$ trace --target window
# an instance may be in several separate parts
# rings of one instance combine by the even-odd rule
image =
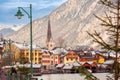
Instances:
[[[37,54],[38,53],[35,53],[35,57]]]
[[[42,60],[43,63],[49,63],[51,61],[47,60]]]
[[[55,63],[57,64],[57,60]]]
[[[56,58],[57,60],[57,55]]]
[[[68,62],[68,57],[67,60]]]
[[[38,59],[41,60],[41,58]]]
[[[30,54],[27,52],[26,55],[27,56]]]
[[[53,61],[51,61],[52,66],[53,65]]]
[[[77,57],[76,60],[78,59]]]
[[[42,61],[39,61],[39,65],[41,62]]]
[[[52,47],[52,44],[49,46]]]

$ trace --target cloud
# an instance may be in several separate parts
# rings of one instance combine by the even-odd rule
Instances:
[[[29,4],[32,4],[33,12],[33,19],[40,18],[44,16],[49,14],[50,12],[59,6],[66,1],[68,0],[0,0],[1,5],[0,6],[0,14],[1,12],[0,19],[0,23],[12,23],[10,24],[15,23],[17,23],[17,18],[16,20],[14,14],[16,13],[17,9],[17,7],[29,7]],[[22,19],[21,24],[23,20],[24,23],[27,21]],[[19,22],[20,24],[20,21]]]
[[[27,2],[20,2],[22,3],[16,2],[8,2],[10,3],[5,3],[1,5],[0,6],[1,8],[6,9],[14,9],[20,6],[23,7],[27,7],[27,5],[31,3]],[[34,4],[33,2],[32,4]]]
[[[29,0],[24,0],[18,1],[10,0],[12,1],[4,2],[4,3],[0,5],[1,8],[8,10],[9,9],[13,9],[20,6],[23,7],[25,7],[29,5],[30,4],[32,4],[35,9],[42,9],[46,8],[51,7],[51,6],[56,7],[60,5],[66,1],[68,0],[33,0],[35,1]]]
[[[37,9],[42,9],[50,7],[58,7],[59,6],[66,1],[68,0],[61,0],[51,1],[50,3],[50,0],[48,1],[44,2],[46,3],[42,2],[44,3],[38,2],[40,3],[35,6],[39,8]]]

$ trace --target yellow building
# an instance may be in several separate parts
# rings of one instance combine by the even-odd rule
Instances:
[[[101,54],[97,54],[93,57],[97,58],[97,63],[101,64],[105,62],[105,60],[104,56],[100,55]]]
[[[27,60],[27,62],[30,62],[30,46],[26,44],[19,43],[13,42],[14,43],[7,44],[4,46],[4,50],[8,55],[8,53],[12,55],[12,61],[13,59],[12,63],[13,62],[25,61],[23,59]],[[42,59],[41,52],[42,52],[40,48],[40,47],[33,45],[32,55],[34,56],[32,56],[33,60],[33,64],[36,64],[41,63],[41,57]]]
[[[72,51],[68,52],[64,57],[64,64],[65,64],[74,63],[72,62],[78,61],[79,63],[79,58],[80,58],[76,52]]]

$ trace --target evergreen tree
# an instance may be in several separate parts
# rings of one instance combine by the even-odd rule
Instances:
[[[118,80],[119,76],[119,68],[118,57],[118,53],[120,50],[120,44],[119,46],[120,38],[120,0],[100,0],[100,3],[104,6],[109,8],[109,12],[112,14],[107,14],[109,13],[105,12],[105,16],[106,17],[102,18],[96,15],[94,16],[97,18],[101,21],[101,26],[105,27],[106,30],[104,31],[106,31],[109,38],[109,42],[104,40],[102,36],[96,31],[93,33],[89,33],[88,31],[88,33],[93,39],[93,41],[101,45],[102,48],[105,49],[114,51],[116,56],[115,55],[114,63],[115,61],[114,68],[114,80]]]

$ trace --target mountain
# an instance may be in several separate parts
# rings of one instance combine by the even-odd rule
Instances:
[[[100,25],[101,22],[92,14],[95,14],[99,16],[104,17],[104,12],[108,10],[100,4],[99,5],[99,0],[68,0],[68,1],[60,6],[50,14],[49,15],[39,19],[33,21],[33,44],[37,44],[41,46],[41,47],[45,47],[46,44],[47,32],[48,19],[50,18],[51,26],[52,33],[53,39],[56,43],[56,46],[59,46],[60,43],[59,43],[61,39],[63,42],[64,46],[69,47],[73,47],[85,45],[93,47],[97,47],[97,44],[95,44],[92,42],[92,38],[88,35],[86,31],[88,31],[91,33],[95,32],[93,31],[95,30],[99,31],[104,38],[105,39],[107,39],[106,34],[105,36],[106,33],[103,27],[102,29]],[[18,31],[13,33],[12,35],[7,36],[7,38],[10,38],[14,40],[14,41],[23,42],[25,41],[29,43],[30,42],[29,39],[30,39],[29,36],[30,35],[29,30],[29,24],[26,25]],[[33,15],[35,15],[34,13]]]
[[[15,31],[10,28],[4,28],[0,30],[0,35],[1,33],[4,37],[5,36],[14,32]]]
[[[23,25],[18,25],[20,26],[14,25],[2,25],[1,23],[0,28],[0,34],[3,34],[1,35],[6,36],[13,33],[13,32],[17,31],[21,28],[22,28]]]

